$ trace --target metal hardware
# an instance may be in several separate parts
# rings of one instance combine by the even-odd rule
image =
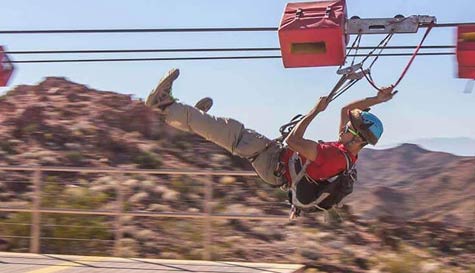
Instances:
[[[370,69],[365,69],[362,71],[354,72],[347,75],[347,78],[351,80],[359,80],[363,78],[365,74],[369,74],[370,73]]]
[[[347,25],[346,34],[378,34],[401,33],[417,33],[418,29],[422,26],[426,26],[433,22],[434,24],[437,20],[435,16],[420,15],[414,15],[409,17],[397,16],[394,18],[384,18],[366,19],[362,19],[357,17],[353,17],[347,20]]]
[[[359,63],[351,66],[338,69],[337,72],[338,75],[349,74],[353,73],[361,69],[363,65],[362,63]]]
[[[303,14],[303,10],[300,8],[296,10],[296,18],[300,18]]]

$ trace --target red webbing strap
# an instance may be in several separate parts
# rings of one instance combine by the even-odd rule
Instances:
[[[392,85],[391,85],[393,88],[397,86],[402,80],[405,76],[413,62],[423,44],[434,25],[434,22],[431,22],[428,27],[427,30],[418,46],[416,48],[411,58],[397,81]],[[381,87],[380,89],[375,83],[367,74],[363,69],[361,69],[363,74],[368,81],[373,87],[379,91],[381,91]]]

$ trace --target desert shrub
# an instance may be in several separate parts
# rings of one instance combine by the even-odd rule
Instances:
[[[392,273],[406,273],[421,272],[421,263],[420,259],[413,254],[406,252],[407,253],[399,254],[395,257],[387,258],[383,259],[382,262],[386,271]]]
[[[1,142],[0,140],[0,149],[4,151],[8,154],[13,155],[13,154],[17,154],[17,152],[12,144],[7,141],[2,140]]]
[[[157,154],[152,153],[148,152],[141,152],[133,159],[134,163],[138,165],[139,168],[146,169],[157,169],[161,167],[163,163],[162,162],[162,161]]]
[[[65,154],[66,158],[72,163],[76,165],[77,165],[81,164],[84,158],[84,157],[81,152],[77,151],[70,151]]]
[[[37,131],[39,126],[38,125],[37,123],[30,123],[28,124],[21,129],[22,133],[26,135],[29,135]]]
[[[5,237],[7,246],[5,250],[9,251],[20,252],[29,252],[29,244],[30,228],[31,218],[30,213],[25,213],[3,213],[0,217],[0,233]]]

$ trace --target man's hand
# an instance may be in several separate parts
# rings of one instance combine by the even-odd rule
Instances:
[[[390,87],[386,87],[381,89],[381,91],[379,91],[377,95],[377,99],[381,102],[385,102],[392,99],[393,97],[398,91],[393,91],[395,87],[391,86]]]
[[[315,105],[315,110],[318,112],[323,112],[327,107],[330,102],[327,96],[322,96],[324,97],[320,97],[320,98],[316,106]]]

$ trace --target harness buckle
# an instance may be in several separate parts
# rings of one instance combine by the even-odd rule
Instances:
[[[300,216],[301,212],[301,209],[297,207],[294,205],[292,205],[290,210],[289,213],[289,220],[292,220]]]
[[[281,161],[278,161],[278,162],[273,172],[274,176],[278,177],[282,177],[286,172],[285,164]]]

